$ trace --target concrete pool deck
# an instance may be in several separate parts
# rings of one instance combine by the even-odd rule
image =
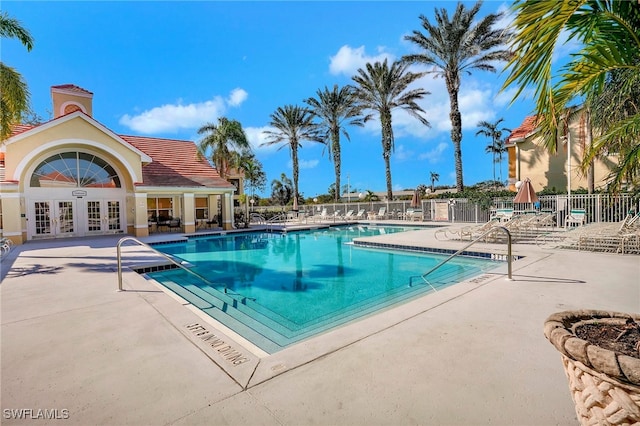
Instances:
[[[543,337],[543,322],[553,312],[576,309],[599,309],[624,312],[640,312],[640,256],[541,249],[534,245],[515,244],[514,254],[527,256],[513,264],[514,281],[506,280],[506,267],[330,332],[269,356],[254,350],[223,327],[218,327],[144,277],[125,269],[124,292],[117,292],[115,244],[121,236],[32,242],[14,248],[1,262],[1,392],[2,424],[71,424],[156,425],[160,424],[273,425],[319,424],[324,425],[425,424],[540,425],[577,423],[559,353]],[[466,243],[434,240],[434,228],[375,237],[392,243],[458,249]],[[123,246],[125,266],[153,263],[158,259],[141,246]],[[505,245],[482,244],[474,247],[505,253]],[[176,238],[177,234],[154,236],[149,239]],[[41,419],[53,415],[57,420]]]

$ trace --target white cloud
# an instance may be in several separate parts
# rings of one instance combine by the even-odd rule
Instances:
[[[355,49],[347,45],[343,45],[336,54],[337,55],[331,57],[329,69],[330,73],[334,75],[345,74],[343,75],[352,76],[356,74],[359,68],[364,68],[367,63],[374,63],[378,61],[382,62],[385,58],[389,61],[395,60],[392,54],[384,52],[383,46],[378,48],[379,54],[374,56],[367,56],[365,52],[365,47],[361,46]]]
[[[199,103],[194,103],[186,105],[182,105],[181,103],[164,105],[159,107],[155,107],[140,114],[132,116],[126,114],[119,119],[119,123],[139,133],[148,134],[153,134],[165,132],[176,132],[181,129],[192,129],[201,126],[206,122],[212,121],[223,114],[225,110],[224,102],[219,96],[212,100]]]
[[[147,110],[137,115],[124,114],[120,119],[119,123],[138,133],[147,134],[155,134],[167,132],[174,133],[184,129],[196,129],[208,122],[214,122],[226,112],[228,106],[239,106],[248,96],[247,92],[240,88],[236,88],[230,94],[226,101],[220,96],[216,96],[211,100],[197,103],[183,104],[180,99],[173,104],[167,104]]]
[[[299,159],[298,164],[299,170],[308,169],[312,169],[317,167],[319,163],[319,160],[315,159],[311,160],[303,160]],[[290,170],[291,169],[293,168],[291,159],[287,162],[287,166]]]
[[[244,102],[248,97],[248,93],[244,90],[240,88],[235,88],[237,89],[232,90],[227,101],[229,105],[234,107],[238,106]]]
[[[319,160],[315,159],[311,160],[299,160],[299,168],[302,169],[311,169],[315,168],[319,164]]]
[[[280,149],[281,145],[275,145],[263,146],[261,145],[267,141],[267,135],[263,132],[268,131],[273,131],[274,129],[268,126],[261,127],[250,127],[244,128],[245,133],[254,152],[257,153],[266,153],[273,152]]]
[[[419,160],[426,160],[432,164],[438,163],[442,159],[444,151],[445,152],[450,144],[441,141],[438,145],[429,151],[419,154],[418,157]]]

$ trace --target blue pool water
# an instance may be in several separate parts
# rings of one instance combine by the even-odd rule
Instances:
[[[151,277],[267,352],[272,353],[299,341],[355,319],[433,291],[419,276],[443,260],[445,255],[430,254],[361,247],[349,244],[353,238],[409,230],[399,227],[350,226],[286,233],[249,233],[191,239],[184,243],[158,245],[153,248],[188,262],[199,276],[177,269],[148,273]],[[457,283],[500,264],[484,258],[457,257],[429,276],[429,283],[437,288]]]

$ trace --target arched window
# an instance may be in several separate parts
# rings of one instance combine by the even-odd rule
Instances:
[[[121,184],[120,179],[113,167],[102,159],[92,154],[80,152],[66,152],[51,156],[39,164],[32,175],[30,181],[30,187],[68,187],[103,188],[120,188]]]

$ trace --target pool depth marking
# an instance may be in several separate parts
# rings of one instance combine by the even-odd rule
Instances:
[[[234,366],[238,366],[250,360],[240,352],[202,325],[198,323],[194,323],[184,326],[190,331],[197,337],[198,337],[212,348],[217,351],[220,355]]]

